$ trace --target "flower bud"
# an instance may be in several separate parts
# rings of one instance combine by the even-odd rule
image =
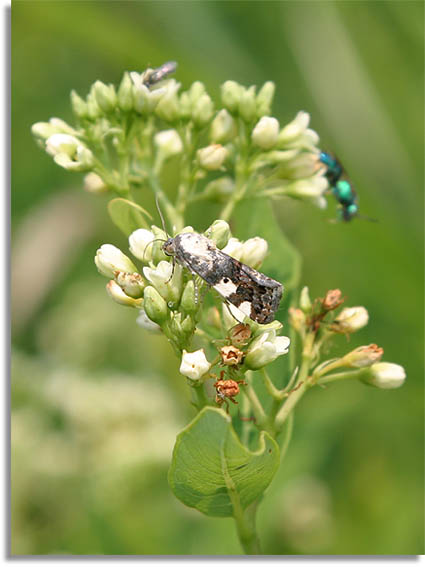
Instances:
[[[76,152],[77,148],[81,143],[76,137],[68,134],[62,133],[55,133],[48,137],[46,141],[46,149],[47,153],[53,156],[60,153],[66,154],[70,156],[74,156]]]
[[[94,83],[93,90],[96,101],[102,111],[109,113],[115,109],[117,102],[117,96],[113,85],[106,85],[102,82],[98,80]]]
[[[196,313],[199,307],[197,300],[196,290],[194,280],[190,279],[184,287],[182,295],[180,302],[180,309],[187,313],[192,314]]]
[[[136,320],[137,325],[146,330],[153,332],[158,332],[160,331],[160,327],[148,317],[144,309],[139,310],[139,315]]]
[[[289,310],[289,323],[291,327],[295,330],[300,333],[305,328],[306,318],[304,313],[301,309],[290,307]]]
[[[172,123],[176,121],[180,118],[180,111],[178,94],[181,84],[172,79],[170,79],[167,84],[165,93],[161,97],[155,109],[156,114],[162,119]]]
[[[328,186],[327,179],[319,175],[305,179],[300,179],[290,183],[285,187],[284,192],[287,196],[292,196],[296,198],[315,198],[322,197]]]
[[[352,351],[346,355],[341,359],[343,364],[341,365],[345,366],[357,368],[361,368],[369,366],[380,360],[383,354],[383,349],[379,347],[375,344],[371,344],[366,346],[361,346]]]
[[[136,273],[137,269],[130,259],[125,255],[116,247],[110,244],[103,244],[97,251],[94,260],[98,270],[103,275],[110,278],[114,278],[116,272]]]
[[[254,144],[265,150],[271,149],[276,143],[278,138],[279,132],[279,124],[278,120],[273,117],[263,116],[258,122],[254,128],[252,132],[252,140]]]
[[[200,96],[198,100],[194,103],[192,113],[192,119],[195,125],[199,128],[201,128],[208,124],[211,121],[214,114],[214,105],[211,97],[205,93]]]
[[[246,122],[250,122],[256,119],[256,101],[255,86],[252,86],[247,89],[243,89],[242,93],[240,97],[239,106],[239,114]]]
[[[311,311],[312,305],[309,294],[309,290],[307,286],[305,286],[301,291],[299,304],[300,308],[304,313],[308,313]]]
[[[226,254],[240,261],[243,255],[244,249],[244,244],[236,238],[232,237],[229,240],[226,246],[221,250]]]
[[[404,368],[397,364],[385,362],[382,362],[374,364],[362,372],[361,380],[366,383],[382,389],[391,389],[400,387],[404,382],[406,375]]]
[[[107,293],[114,301],[121,305],[130,306],[134,308],[140,308],[142,303],[142,299],[135,299],[125,294],[125,293],[122,289],[115,281],[111,280],[106,286]]]
[[[249,239],[243,243],[242,256],[240,260],[243,263],[249,266],[254,268],[258,268],[266,257],[268,250],[268,246],[267,241],[262,238],[258,237],[254,237]]]
[[[346,334],[353,333],[367,325],[369,317],[367,310],[364,307],[361,306],[357,307],[345,307],[330,326],[331,330],[337,333]]]
[[[88,170],[93,167],[94,157],[90,150],[83,145],[77,138],[71,135],[58,133],[49,137],[46,142],[46,151],[53,156],[55,162],[60,166],[71,171],[83,171]]]
[[[72,90],[70,95],[71,101],[71,105],[74,115],[78,118],[83,119],[88,117],[88,106],[86,102],[79,96],[75,90]]]
[[[160,325],[165,322],[168,316],[168,310],[166,302],[155,288],[151,286],[147,286],[144,291],[144,309],[148,318],[152,321]]]
[[[130,76],[128,72],[125,72],[121,81],[120,85],[118,89],[117,97],[118,107],[123,111],[127,112],[133,109],[134,98],[133,93],[133,83]]]
[[[102,114],[101,110],[98,104],[94,95],[93,88],[93,86],[90,92],[87,97],[87,117],[93,121],[100,117]]]
[[[152,253],[153,243],[152,243],[155,238],[154,233],[146,229],[140,228],[142,229],[135,230],[129,237],[129,249],[132,254],[138,259],[145,263],[149,263],[152,259]]]
[[[84,190],[90,193],[95,194],[102,194],[108,191],[108,188],[100,176],[93,172],[89,172],[84,178]]]
[[[223,346],[220,350],[220,353],[223,365],[227,365],[232,366],[240,364],[245,354],[238,348],[232,345]]]
[[[191,99],[188,91],[184,92],[180,95],[179,103],[180,111],[180,118],[187,121],[191,118],[192,106]]]
[[[125,294],[133,298],[141,298],[145,284],[140,274],[136,273],[130,273],[119,271],[115,272],[115,280],[117,284],[121,287]]]
[[[339,306],[344,302],[341,291],[338,289],[330,290],[326,293],[325,297],[322,301],[322,309],[325,311],[330,311],[335,309]]]
[[[228,152],[226,148],[219,144],[213,144],[197,151],[198,160],[201,167],[207,170],[219,170],[222,166],[226,158],[227,158]]]
[[[76,135],[79,133],[64,121],[58,118],[53,117],[47,122],[39,122],[32,125],[31,130],[33,135],[40,140],[44,141],[54,134],[61,134]]]
[[[216,115],[214,119],[211,124],[210,135],[210,140],[215,143],[219,143],[224,144],[228,142],[237,136],[237,128],[236,123],[234,119],[226,109],[221,109]]]
[[[248,353],[246,355],[244,363],[247,368],[254,370],[260,369],[273,361],[279,356],[287,353],[289,350],[290,338],[283,336],[276,336],[276,332],[272,330],[264,333],[254,339],[250,345]]]
[[[223,105],[231,113],[236,113],[239,108],[239,104],[243,89],[243,87],[234,81],[228,80],[222,84],[221,89],[221,97]]]
[[[275,84],[271,81],[267,81],[262,87],[259,92],[256,99],[256,106],[257,118],[265,115],[269,115],[271,111],[271,107],[275,91]]]
[[[156,134],[154,138],[154,142],[158,149],[161,154],[161,158],[164,160],[171,156],[181,153],[183,149],[183,144],[179,135],[176,130],[172,129],[168,129],[170,130],[161,131]]]
[[[215,220],[211,225],[204,233],[205,236],[212,240],[219,249],[223,249],[229,241],[231,233],[229,225],[226,221],[222,220]]]
[[[180,373],[185,376],[193,380],[199,380],[203,375],[207,373],[211,366],[211,365],[206,358],[203,348],[191,353],[183,349],[183,353],[180,368]]]
[[[310,120],[310,114],[303,111],[299,111],[294,120],[288,124],[280,131],[278,139],[279,145],[281,147],[286,145],[292,142],[303,134],[307,128]]]

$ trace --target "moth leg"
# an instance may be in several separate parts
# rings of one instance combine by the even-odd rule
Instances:
[[[176,263],[175,257],[173,257],[172,260],[172,272],[170,276],[165,283],[168,284],[171,280],[174,274],[175,267]]]
[[[242,321],[236,316],[235,315],[232,311],[232,308],[234,306],[225,299],[224,300],[227,306],[229,311],[234,319],[240,324],[243,324],[243,321]]]

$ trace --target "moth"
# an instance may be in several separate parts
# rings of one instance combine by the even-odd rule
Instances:
[[[162,246],[165,254],[173,257],[182,266],[186,268],[193,274],[197,274],[225,299],[226,303],[233,305],[245,315],[260,324],[266,324],[273,321],[275,313],[279,306],[283,291],[283,286],[278,282],[242,263],[218,249],[214,243],[205,236],[195,233],[182,233],[173,238],[169,238]]]
[[[171,74],[175,72],[177,68],[177,63],[173,61],[170,61],[163,64],[159,67],[152,70],[149,73],[144,79],[144,84],[149,87],[161,81]]]

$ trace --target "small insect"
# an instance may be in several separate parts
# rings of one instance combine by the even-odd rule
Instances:
[[[163,80],[169,75],[175,72],[177,68],[177,62],[173,61],[170,61],[163,64],[159,67],[152,70],[147,73],[142,82],[148,87]]]
[[[319,155],[319,161],[327,167],[327,170],[325,174],[331,188],[332,193],[340,205],[339,215],[345,221],[349,221],[354,217],[358,215],[358,201],[357,194],[354,189],[352,183],[346,179],[341,180],[341,178],[345,173],[343,167],[337,158],[329,153],[321,151]]]
[[[217,248],[214,242],[202,235],[195,233],[182,233],[173,238],[169,238],[163,245],[163,250],[166,255],[173,256],[177,263],[188,269],[193,274],[197,274],[209,285],[223,297],[227,303],[234,306],[244,314],[260,324],[266,324],[273,321],[275,313],[279,306],[283,291],[283,286],[278,282],[270,278],[226,254]]]

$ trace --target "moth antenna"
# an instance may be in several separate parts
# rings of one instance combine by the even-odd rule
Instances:
[[[158,194],[155,193],[155,201],[158,212],[161,220],[162,228],[167,236],[171,235],[167,232],[167,231],[163,215],[160,207],[158,198]]]
[[[360,213],[361,214],[356,214],[356,217],[363,220],[375,223],[379,223],[379,220],[374,218],[370,218],[370,217]]]
[[[157,241],[161,241],[165,243],[167,241],[161,238],[157,238],[153,240],[152,240],[147,244],[146,245],[143,252],[143,259],[145,259],[145,256],[147,248],[153,243]]]

